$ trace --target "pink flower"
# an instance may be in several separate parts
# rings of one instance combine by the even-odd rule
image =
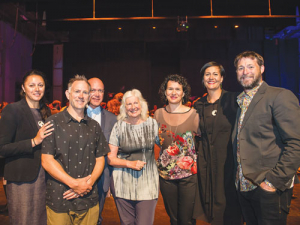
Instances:
[[[174,156],[179,154],[180,152],[179,147],[178,149],[177,145],[172,145],[174,146],[169,146],[167,150],[166,150],[169,155]]]
[[[194,163],[193,159],[189,156],[183,156],[185,157],[180,157],[177,162],[177,164],[181,169],[185,169],[187,170],[191,169],[192,164]]]

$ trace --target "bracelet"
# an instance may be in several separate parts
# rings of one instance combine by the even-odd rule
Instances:
[[[35,148],[36,144],[34,140],[34,138],[31,140],[33,140],[34,146]]]

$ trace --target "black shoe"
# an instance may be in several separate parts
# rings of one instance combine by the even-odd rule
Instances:
[[[0,212],[1,214],[9,212],[8,211],[8,207],[6,203],[5,205],[1,205],[0,208]]]
[[[293,194],[292,197],[292,199],[296,199],[297,197],[297,196]]]

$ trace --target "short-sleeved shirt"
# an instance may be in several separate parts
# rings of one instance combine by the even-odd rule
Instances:
[[[138,160],[146,162],[146,163],[143,169],[139,171],[128,168],[114,168],[113,172],[113,176],[115,192],[116,197],[132,200],[150,200],[158,198],[159,190],[159,177],[154,155],[154,144],[159,143],[158,134],[158,125],[156,121],[149,117],[145,122],[135,125],[129,124],[120,120],[115,124],[112,130],[109,143],[112,145],[119,147],[118,158],[124,159],[132,161]]]
[[[163,179],[168,180],[172,180],[185,178],[197,173],[197,156],[195,146],[194,137],[200,133],[199,128],[199,116],[195,109],[191,109],[186,112],[180,113],[172,113],[167,111],[166,108],[159,108],[155,113],[154,117],[159,123],[159,133],[160,143],[162,147],[157,163],[159,174]]]
[[[49,154],[53,155],[55,160],[60,164],[67,174],[74,178],[82,178],[91,174],[96,163],[96,158],[106,155],[109,151],[108,143],[107,142],[98,123],[87,116],[87,115],[79,122],[70,115],[67,110],[65,110],[49,117],[46,122],[51,121],[54,129],[53,134],[44,139],[42,146],[42,154]],[[46,204],[53,210],[57,212],[80,211],[86,211],[97,204],[98,200],[98,196],[97,185],[94,184],[92,191],[82,197],[70,200],[63,199],[63,193],[71,188],[66,185],[58,181],[49,175],[47,180],[46,199]]]

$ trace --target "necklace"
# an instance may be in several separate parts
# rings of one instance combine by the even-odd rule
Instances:
[[[216,116],[217,114],[217,109],[215,109],[216,104],[217,106],[217,102],[219,99],[216,100],[216,101],[212,103],[209,98],[209,96],[207,96],[207,102],[210,104],[212,104],[213,109],[211,113],[213,115],[211,116]]]

